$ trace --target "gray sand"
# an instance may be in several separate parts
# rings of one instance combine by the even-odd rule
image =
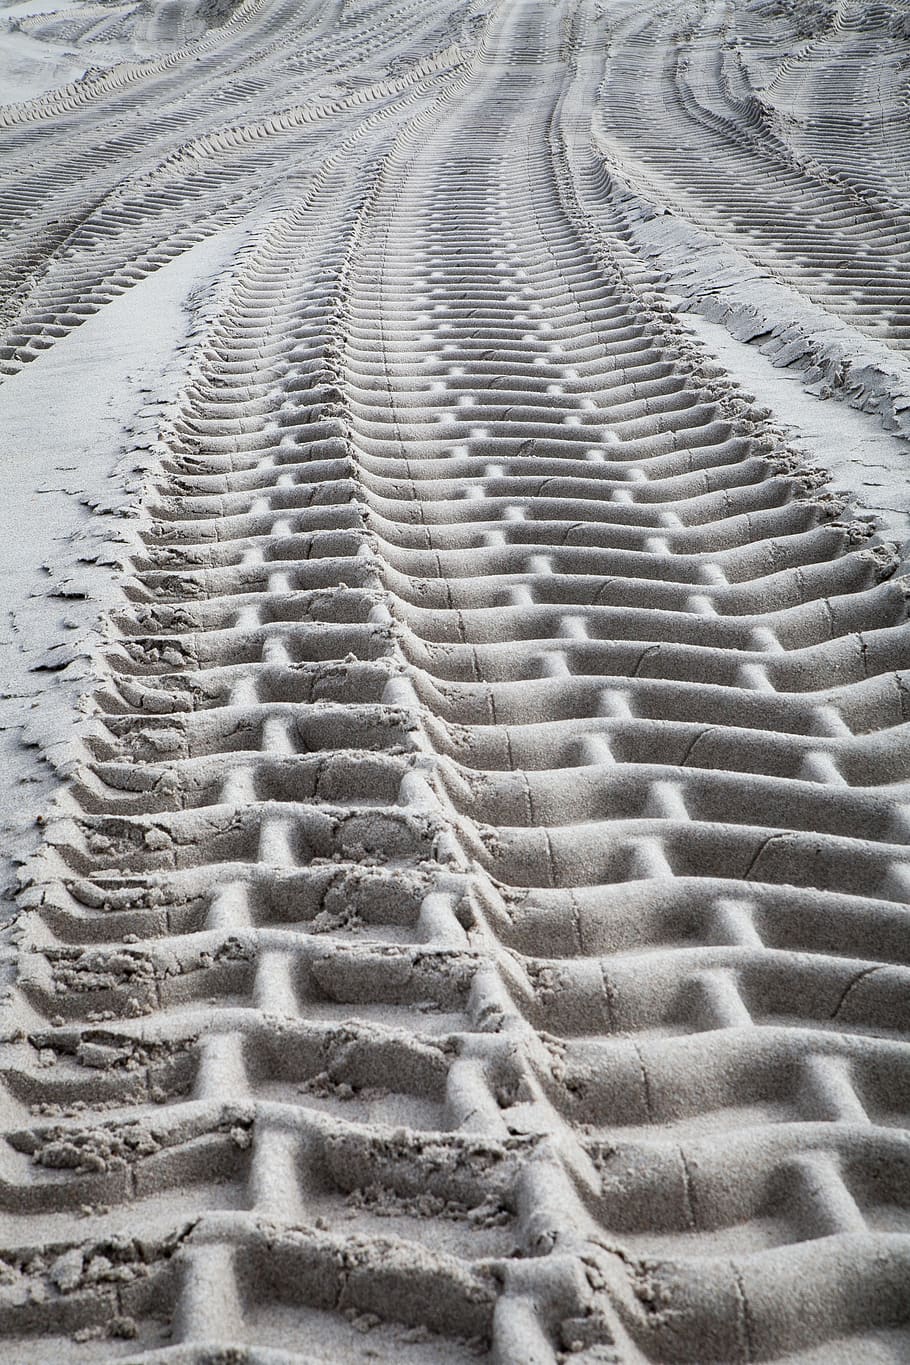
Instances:
[[[0,1361],[269,1365],[305,1362],[849,1365],[910,1360],[910,635],[907,630],[910,400],[908,98],[910,31],[903,8],[800,0],[631,6],[611,0],[208,0],[144,5],[29,0],[0,10],[0,279],[0,568],[6,596],[0,646],[0,884],[3,888],[0,1193]]]

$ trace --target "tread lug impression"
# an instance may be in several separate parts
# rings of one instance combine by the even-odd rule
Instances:
[[[161,282],[197,271],[169,390],[135,382],[132,427],[104,418],[130,469],[116,497],[80,495],[79,525],[106,518],[95,556],[53,583],[64,614],[107,575],[93,634],[39,663],[72,711],[33,850],[24,854],[0,1038],[0,1359],[15,1362],[415,1362],[848,1365],[910,1358],[910,590],[900,573],[908,531],[910,26],[898,3],[644,0],[207,0],[204,4],[17,6],[15,51],[77,52],[84,76],[1,107],[0,377],[14,397]]]

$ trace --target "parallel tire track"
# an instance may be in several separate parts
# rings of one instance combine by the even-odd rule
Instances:
[[[709,226],[820,305],[901,353],[910,345],[910,309],[901,262],[910,238],[905,184],[898,193],[888,179],[873,180],[848,160],[844,166],[822,165],[801,138],[793,138],[789,124],[756,94],[737,46],[728,42],[737,7],[720,2],[697,5],[645,8],[636,19],[617,28],[601,93],[600,129],[650,168],[668,205]],[[831,86],[821,55],[814,50],[808,68],[823,89],[809,108],[844,111],[842,90]],[[883,126],[883,164],[900,167],[903,156]],[[857,119],[874,104],[862,86],[855,94]],[[826,137],[824,147],[837,148],[841,134]],[[842,81],[844,70],[840,53],[837,68]],[[866,135],[861,156],[868,165]],[[746,24],[754,18],[744,4]]]
[[[481,13],[437,72],[389,73],[357,110],[357,96],[294,154],[307,176],[274,192],[220,294],[159,448],[160,464],[100,655],[82,761],[47,819],[45,846],[26,874],[20,977],[2,1050],[7,1126],[0,1177],[0,1330],[13,1358],[171,1361],[349,1359],[668,1362],[897,1359],[910,1348],[907,993],[910,984],[907,593],[892,551],[856,521],[626,271],[627,246],[595,230],[586,208],[597,174],[580,166],[572,99],[590,30],[565,6],[521,0]],[[445,10],[424,9],[425,30],[451,32]]]

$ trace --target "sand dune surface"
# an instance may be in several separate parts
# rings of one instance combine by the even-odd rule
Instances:
[[[527,1365],[844,1365],[910,1361],[910,635],[906,567],[910,525],[910,22],[905,4],[801,0],[23,0],[0,9],[0,566],[6,599],[0,642],[0,1362],[282,1365],[305,1362]]]

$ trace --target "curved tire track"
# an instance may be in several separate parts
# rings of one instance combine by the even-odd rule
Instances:
[[[589,55],[585,24],[559,6],[525,0],[493,9],[437,77],[394,73],[294,154],[308,157],[306,180],[274,198],[221,290],[177,410],[164,427],[119,609],[109,618],[78,767],[48,818],[45,847],[25,876],[21,969],[2,1063],[9,1115],[0,1180],[4,1238],[0,1333],[31,1359],[211,1360],[230,1348],[264,1361],[360,1358],[662,1361],[895,1358],[907,1347],[907,1033],[906,585],[892,578],[896,557],[822,489],[763,415],[712,369],[628,268],[628,246],[589,211],[598,176],[577,133]]]

